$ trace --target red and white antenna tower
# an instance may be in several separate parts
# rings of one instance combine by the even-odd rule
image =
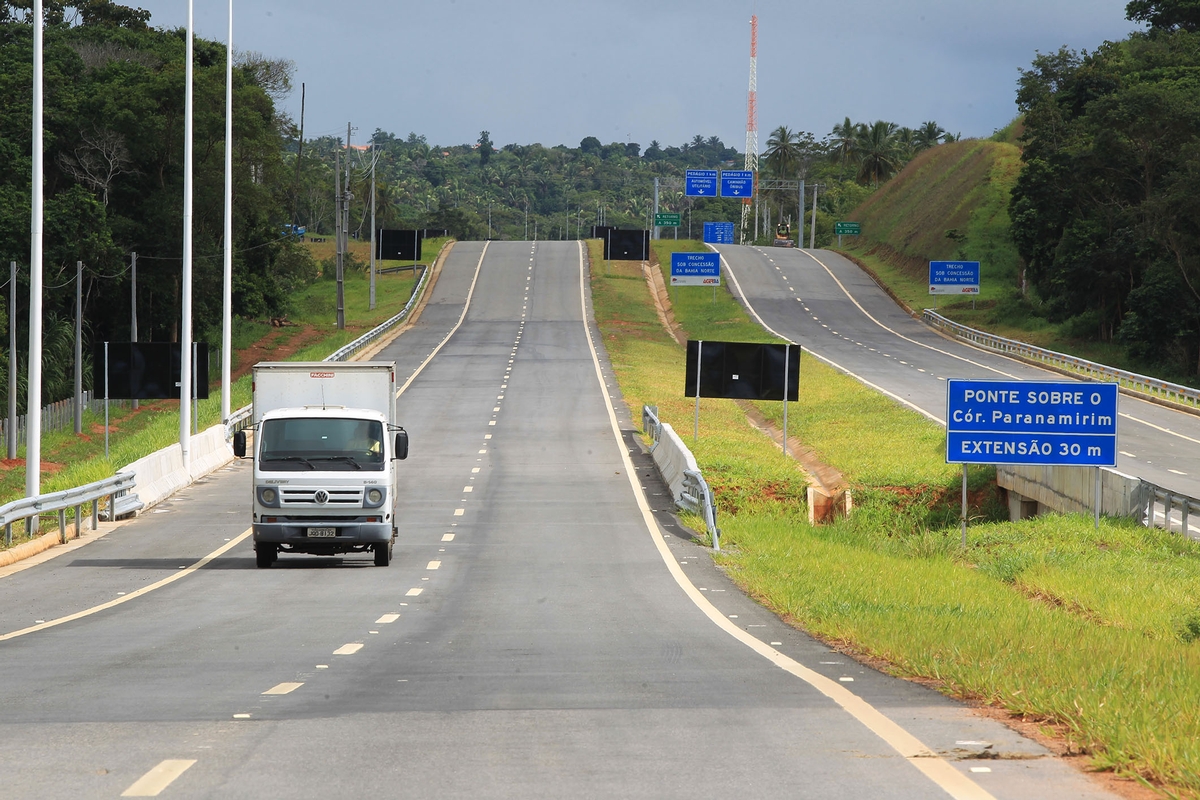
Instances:
[[[752,15],[750,23],[751,29],[750,63],[745,153],[745,169],[755,172],[755,193],[757,193],[757,175],[759,158],[757,112],[757,15]],[[752,199],[744,198],[741,219],[741,227],[743,243],[748,225]]]

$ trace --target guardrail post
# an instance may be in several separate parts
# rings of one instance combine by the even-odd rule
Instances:
[[[99,497],[92,500],[92,530],[94,531],[98,529],[99,517]]]
[[[66,525],[66,510],[64,508],[58,510],[58,517],[60,542],[65,544],[68,541]]]
[[[81,533],[81,514],[82,506],[77,504],[74,508],[75,514],[75,537],[80,539]]]
[[[7,522],[4,526],[5,547],[11,546],[12,542],[12,522]]]

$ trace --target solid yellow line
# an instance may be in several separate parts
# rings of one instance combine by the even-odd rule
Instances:
[[[161,762],[149,771],[122,793],[121,797],[153,797],[159,794],[185,771],[197,762],[193,759],[169,759]]]
[[[102,604],[81,611],[9,633],[0,635],[0,641],[4,641],[71,622],[120,605],[147,594],[190,575],[239,544],[252,534],[252,527],[193,564],[161,580],[128,594]]]
[[[645,524],[660,555],[674,579],[696,606],[718,627],[774,664],[804,681],[830,699],[878,736],[949,795],[960,800],[994,800],[993,796],[942,758],[905,729],[839,683],[811,670],[748,633],[731,622],[691,583],[664,541],[636,478],[636,470],[624,445],[614,407],[606,391],[603,373],[587,322],[582,243],[580,246],[580,293],[584,327],[596,374],[606,406],[612,431],[625,466],[625,471]]]

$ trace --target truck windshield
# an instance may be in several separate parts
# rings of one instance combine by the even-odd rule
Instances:
[[[262,441],[259,450],[259,460],[264,469],[275,471],[301,471],[324,470],[331,471],[384,470],[383,430],[380,422],[370,420],[322,418],[287,418],[263,421],[261,432]]]

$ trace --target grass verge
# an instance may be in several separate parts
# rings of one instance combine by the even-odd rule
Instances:
[[[787,475],[778,449],[748,427],[736,408],[720,408],[727,401],[703,400],[697,459],[718,496],[724,542],[720,562],[741,587],[786,619],[849,652],[886,662],[896,675],[934,681],[945,693],[994,705],[1043,724],[1074,751],[1090,754],[1093,767],[1153,783],[1186,796],[1200,792],[1200,579],[1200,546],[1170,534],[1114,519],[1103,519],[1098,533],[1086,515],[1049,515],[1016,523],[1004,521],[988,469],[972,468],[969,547],[959,546],[958,510],[960,467],[945,464],[943,429],[808,357],[802,358],[801,399],[791,412],[793,431],[852,483],[856,513],[829,526],[809,527],[798,492],[776,492],[758,475]],[[692,403],[681,398],[681,350],[661,332],[649,294],[635,269],[617,266],[606,276],[593,269],[594,310],[625,398],[636,418],[642,402],[657,403],[663,420],[690,432]],[[744,331],[735,314],[716,314],[677,289],[676,320],[696,339],[720,324],[728,331]],[[724,289],[715,306],[741,312]],[[760,405],[767,418],[781,416],[778,403]],[[725,430],[708,432],[710,418]]]

